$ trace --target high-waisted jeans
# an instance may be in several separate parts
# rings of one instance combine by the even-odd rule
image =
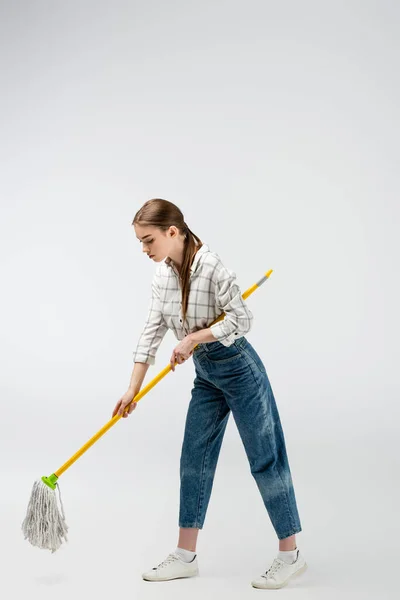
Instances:
[[[187,414],[180,463],[180,494],[179,527],[202,529],[212,489],[219,453],[231,410],[249,461],[251,473],[254,477],[278,539],[283,539],[302,531],[280,418],[264,364],[249,341],[243,336],[228,347],[218,341],[199,344],[192,354],[196,373]]]

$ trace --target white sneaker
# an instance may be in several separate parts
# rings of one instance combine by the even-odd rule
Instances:
[[[142,579],[149,581],[164,581],[172,579],[190,577],[195,576],[199,574],[197,558],[197,554],[192,561],[188,563],[183,561],[175,552],[171,552],[165,560],[151,570],[142,574]]]
[[[256,588],[269,589],[276,589],[285,586],[291,578],[301,574],[306,570],[308,566],[299,550],[295,563],[288,564],[278,558],[275,558],[270,568],[263,574],[259,578],[252,581],[251,585]]]

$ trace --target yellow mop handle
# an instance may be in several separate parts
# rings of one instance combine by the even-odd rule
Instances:
[[[120,419],[123,417],[118,413],[107,423],[79,450],[59,469],[54,474],[57,478],[66,470],[87,450]],[[139,392],[126,407],[125,412],[132,402],[137,402],[146,394],[165,376],[170,372],[171,368],[170,362],[166,367],[143,388]],[[270,270],[257,282],[241,295],[244,300],[264,283],[269,277],[273,270]],[[221,320],[224,318],[225,312],[215,319],[208,327]]]

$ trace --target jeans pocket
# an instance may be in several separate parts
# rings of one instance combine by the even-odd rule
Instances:
[[[225,346],[221,344],[220,346],[213,349],[207,352],[207,356],[210,361],[214,363],[226,363],[241,357],[241,352],[234,343],[230,346]]]

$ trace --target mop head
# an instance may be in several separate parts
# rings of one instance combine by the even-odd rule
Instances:
[[[61,507],[61,513],[57,504],[56,487],[60,487],[55,482],[57,478],[54,474],[48,478],[44,477],[34,483],[29,502],[26,516],[22,524],[22,529],[24,536],[32,545],[40,548],[49,550],[53,553],[61,546],[63,537],[68,542],[66,534],[69,529],[65,522],[65,517],[62,503],[60,489],[59,491]]]

